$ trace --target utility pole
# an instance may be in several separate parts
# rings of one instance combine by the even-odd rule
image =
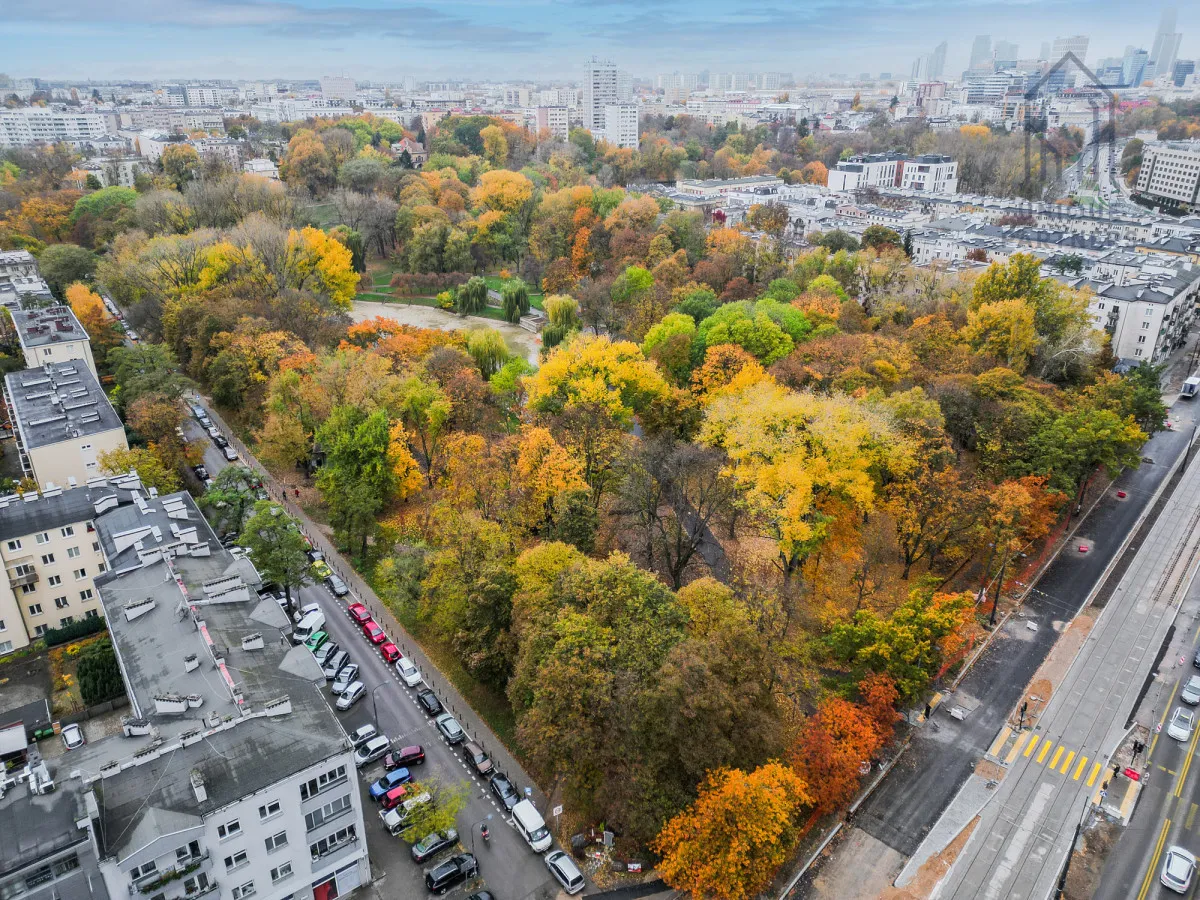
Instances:
[[[1007,548],[1002,563],[998,579],[995,588],[990,614],[989,622],[990,626],[994,628],[996,623],[998,603],[1002,590],[1006,568],[1009,558],[1009,554]]]

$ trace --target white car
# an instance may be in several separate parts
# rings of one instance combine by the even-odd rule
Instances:
[[[61,730],[61,735],[64,745],[67,750],[72,750],[83,746],[86,742],[80,726],[76,724],[68,724]]]
[[[421,683],[422,679],[420,672],[412,661],[406,657],[402,657],[396,662],[395,666],[397,673],[405,685],[409,687],[415,687]]]
[[[1197,865],[1197,860],[1195,856],[1184,848],[1174,845],[1168,848],[1160,878],[1162,884],[1176,893],[1185,894],[1189,891]]]
[[[354,681],[345,689],[336,702],[335,706],[338,711],[346,711],[365,696],[366,690],[363,681]]]
[[[385,735],[380,735],[361,745],[354,751],[354,759],[356,767],[360,768],[383,757],[390,747],[390,739]]]
[[[1170,737],[1182,742],[1190,741],[1195,723],[1195,713],[1178,706],[1169,720],[1167,732]]]

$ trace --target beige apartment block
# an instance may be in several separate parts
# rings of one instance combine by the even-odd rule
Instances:
[[[48,307],[14,310],[10,312],[27,367],[34,368],[50,363],[78,361],[84,362],[94,375],[98,375],[90,345],[89,336],[71,309],[63,304]]]

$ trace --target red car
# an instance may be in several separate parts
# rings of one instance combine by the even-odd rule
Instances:
[[[393,643],[389,641],[382,645],[381,652],[386,662],[390,664],[393,663],[401,657],[400,649]]]
[[[385,769],[389,770],[421,764],[425,763],[425,753],[421,745],[409,745],[398,750],[394,749],[388,752],[384,758]]]
[[[377,644],[381,644],[387,640],[387,636],[382,627],[372,620],[367,620],[362,626],[365,634],[372,643]]]
[[[351,618],[358,624],[363,625],[371,619],[370,613],[364,605],[360,603],[353,603],[348,608],[348,612]]]

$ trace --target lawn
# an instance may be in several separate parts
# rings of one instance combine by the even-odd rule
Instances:
[[[499,290],[504,280],[497,275],[484,275],[484,279],[490,289]],[[543,293],[530,290],[529,297],[531,306],[540,310],[543,309],[542,301],[543,297]]]

